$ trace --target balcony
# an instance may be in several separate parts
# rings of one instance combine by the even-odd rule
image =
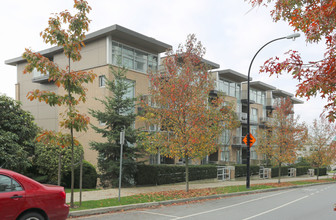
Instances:
[[[232,147],[240,148],[246,145],[245,144],[243,141],[242,141],[244,137],[242,136],[234,136],[233,138]]]
[[[238,114],[239,120],[243,123],[247,123],[247,113],[241,112],[239,113]]]
[[[34,69],[32,73],[33,75],[32,81],[33,83],[37,83],[44,84],[49,82],[49,73],[45,74],[43,74],[35,69]]]

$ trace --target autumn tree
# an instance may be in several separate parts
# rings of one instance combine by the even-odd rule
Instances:
[[[120,67],[114,67],[110,66],[111,77],[106,77],[106,87],[111,93],[103,99],[97,99],[104,105],[104,110],[90,109],[90,114],[99,121],[99,123],[104,125],[100,126],[91,125],[94,130],[104,138],[104,142],[90,141],[90,147],[98,152],[98,166],[100,173],[100,180],[103,186],[117,186],[118,182],[120,167],[120,152],[121,148],[120,143],[120,132],[125,130],[125,142],[123,146],[122,185],[129,185],[134,181],[134,177],[136,170],[136,159],[140,156],[138,148],[135,145],[137,134],[137,130],[133,127],[135,122],[136,116],[134,112],[136,98],[132,97],[134,85],[133,86],[133,81],[128,80],[125,75],[127,69]]]
[[[158,73],[152,71],[149,75],[150,82],[149,95],[150,102],[143,101],[142,105],[144,109],[144,117],[149,124],[159,126],[159,132],[147,133],[143,139],[142,144],[149,153],[154,154],[160,153],[163,156],[182,159],[185,161],[186,176],[186,191],[189,191],[189,172],[188,168],[191,159],[199,158],[200,159],[218,150],[219,145],[218,140],[219,135],[232,123],[235,121],[232,106],[227,106],[223,107],[223,97],[212,98],[209,103],[209,92],[214,89],[214,85],[211,79],[208,66],[201,60],[206,50],[194,35],[189,35],[185,45],[180,45],[176,52],[171,51],[167,52],[167,56],[163,58],[163,69]]]
[[[37,89],[28,93],[27,97],[31,101],[35,99],[46,103],[51,106],[60,105],[65,105],[68,109],[61,115],[64,120],[60,122],[60,126],[64,129],[69,129],[71,138],[70,146],[72,151],[71,170],[72,175],[71,182],[71,207],[73,207],[74,167],[74,130],[78,132],[82,131],[86,131],[88,127],[89,119],[86,115],[80,114],[75,107],[81,102],[86,102],[86,88],[82,84],[92,82],[96,75],[91,72],[81,71],[73,71],[70,66],[71,62],[75,62],[81,60],[80,50],[84,46],[85,32],[88,31],[88,26],[90,21],[87,16],[91,8],[85,0],[74,0],[74,7],[77,11],[76,15],[72,15],[67,10],[55,14],[54,17],[49,18],[48,27],[40,34],[45,42],[63,48],[63,52],[68,61],[68,65],[65,70],[61,68],[55,63],[39,53],[36,53],[29,49],[24,50],[23,58],[27,60],[27,65],[25,66],[24,73],[30,73],[35,69],[45,75],[49,75],[49,82],[53,82],[56,86],[60,87],[58,94],[51,91],[41,91]],[[61,93],[65,90],[65,94]]]
[[[323,166],[328,166],[335,162],[336,154],[336,144],[332,141],[336,134],[336,123],[331,123],[321,116],[319,120],[314,119],[312,126],[310,126],[309,135],[309,142],[306,144],[311,148],[308,152],[308,160],[313,166],[317,168],[317,180],[319,177],[319,168]]]
[[[38,133],[39,129],[37,125],[35,124],[33,116],[29,112],[22,110],[22,104],[5,95],[0,95],[0,167],[14,170],[18,172],[24,173],[27,168],[32,166],[32,158],[35,152],[35,139]]]
[[[274,165],[278,166],[279,170],[278,177],[278,183],[280,183],[281,175],[281,166],[289,163],[294,163],[297,158],[297,153],[301,148],[306,138],[307,132],[306,125],[298,123],[299,117],[294,117],[293,112],[293,105],[290,99],[288,98],[279,100],[269,119],[266,123],[266,128],[258,130],[258,145],[256,145],[256,151],[258,154],[262,154],[269,158]]]
[[[336,0],[311,1],[295,0],[288,1],[280,0],[249,0],[252,6],[263,5],[274,5],[271,15],[275,22],[282,20],[286,22],[292,27],[294,31],[300,31],[305,33],[307,43],[318,43],[324,40],[326,48],[322,55],[324,59],[316,61],[312,60],[307,63],[304,63],[298,51],[292,51],[287,52],[287,58],[282,62],[278,57],[267,60],[261,70],[261,72],[265,72],[271,75],[276,74],[280,74],[284,71],[291,73],[294,79],[300,80],[297,87],[296,95],[309,99],[318,95],[327,99],[328,103],[324,106],[324,110],[330,121],[334,121],[336,117],[336,39]]]

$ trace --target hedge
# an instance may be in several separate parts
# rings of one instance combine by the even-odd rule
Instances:
[[[321,168],[319,168],[319,176],[327,175],[327,168],[325,167]],[[314,175],[317,175],[317,168],[314,168]]]
[[[245,164],[241,165],[240,163],[239,165],[235,165],[235,178],[239,177],[243,177],[246,176],[247,172],[247,170],[245,169],[247,169]],[[250,175],[259,175],[259,171],[260,167],[256,165],[250,165]]]
[[[185,181],[185,166],[177,165],[137,165],[137,172],[135,177],[135,181],[136,185],[158,185],[174,183],[183,182]],[[212,165],[189,165],[189,181],[195,180],[208,179],[217,177],[217,167]]]
[[[88,189],[92,189],[96,188],[97,182],[97,175],[96,168],[90,163],[86,161],[83,161],[83,171],[82,184],[82,188]],[[71,171],[66,173],[62,176],[62,186],[64,186],[66,188],[71,188]],[[80,166],[76,166],[78,167],[75,167],[75,179],[74,186],[75,188],[79,188],[80,173]]]

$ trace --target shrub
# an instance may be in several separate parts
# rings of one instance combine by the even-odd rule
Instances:
[[[90,189],[95,188],[96,188],[97,182],[97,174],[96,169],[92,164],[87,161],[83,161],[83,167],[82,188]],[[69,188],[71,187],[71,171],[69,171],[62,176],[62,186]],[[80,167],[79,164],[76,168],[75,166],[75,179],[74,186],[75,188],[79,188],[80,173]]]

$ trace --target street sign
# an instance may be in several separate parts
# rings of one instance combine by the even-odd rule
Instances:
[[[250,144],[249,148],[250,147],[255,143],[256,139],[254,138],[252,134],[249,135],[250,137]],[[244,137],[243,141],[248,147],[248,139],[246,138],[248,138],[248,134]]]

